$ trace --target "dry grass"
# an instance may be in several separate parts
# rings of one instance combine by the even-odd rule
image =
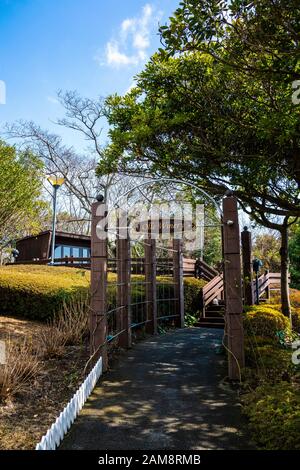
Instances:
[[[27,377],[28,381],[23,382],[21,387],[15,387],[10,379],[10,387],[6,377],[4,386],[3,374],[1,378],[0,390],[4,389],[7,400],[0,396],[0,450],[9,449],[19,450],[34,449],[36,444],[46,432],[83,381],[84,377],[84,368],[89,356],[88,342],[84,341],[74,346],[65,346],[65,353],[60,357],[44,358],[41,349],[41,336],[46,334],[47,338],[51,334],[49,325],[13,317],[0,317],[0,339],[14,344],[13,351],[10,355],[13,363],[22,360],[22,374],[23,380]],[[39,363],[36,371],[28,371],[28,357],[26,349],[30,357],[34,356]],[[14,376],[17,372],[16,365],[10,370]],[[26,338],[27,343],[23,344]]]
[[[62,309],[54,320],[54,323],[59,331],[63,334],[66,345],[76,345],[82,343],[83,338],[87,335],[88,328],[89,305],[90,301],[89,296],[85,296],[75,300],[71,304],[64,303],[63,307]]]
[[[40,333],[45,327],[45,323],[7,316],[0,316],[0,340],[6,340],[9,338],[14,341],[22,342],[23,338],[32,338],[34,342],[34,340],[39,337]]]
[[[6,343],[6,364],[0,366],[0,400],[3,401],[25,391],[38,373],[40,369],[41,365],[40,361],[36,353],[33,349],[32,344],[25,340],[19,344],[9,340]]]
[[[81,344],[88,331],[88,321],[89,297],[85,296],[74,300],[71,304],[64,303],[63,307],[50,324],[47,329],[42,331],[40,337],[40,345],[41,353],[44,358],[53,358],[62,357],[65,352],[65,346]]]
[[[44,359],[49,359],[62,357],[64,355],[66,343],[64,335],[55,325],[49,325],[46,329],[41,332],[39,340],[40,348],[40,352]]]

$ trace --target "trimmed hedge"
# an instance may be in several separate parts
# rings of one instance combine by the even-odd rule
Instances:
[[[16,265],[0,267],[0,315],[22,316],[29,319],[46,320],[51,318],[62,306],[63,302],[71,301],[78,296],[87,295],[90,288],[90,274],[88,270],[55,266],[55,267],[39,265]],[[184,281],[185,295],[185,309],[187,313],[194,313],[199,309],[201,298],[201,289],[205,285],[205,281],[185,277]],[[157,291],[158,298],[170,298],[174,296],[172,281],[166,277],[157,277],[157,283],[158,287]],[[133,286],[131,292],[132,302],[141,301],[145,295],[145,286],[137,284]],[[112,309],[116,302],[116,288],[112,285],[108,290],[108,307]],[[160,316],[169,309],[169,304],[159,305]],[[109,273],[109,281],[113,283],[117,279],[115,274]],[[134,281],[143,280],[143,276],[136,275]]]
[[[21,266],[0,267],[0,313],[5,315],[20,316],[25,318],[43,320],[51,318],[62,306],[64,301],[67,302],[75,297],[83,294],[87,294],[89,287],[89,273],[83,270],[61,267],[39,266],[31,266],[19,265]]]
[[[245,346],[246,366],[243,372],[243,388],[245,392],[241,397],[244,406],[243,410],[249,421],[249,427],[254,441],[261,448],[271,450],[300,450],[300,393],[298,380],[300,367],[292,363],[292,349],[280,343],[278,335],[279,331],[292,337],[289,319],[280,312],[280,306],[266,304],[247,308],[244,319],[245,331]]]
[[[254,335],[272,338],[275,338],[277,333],[280,331],[284,331],[288,332],[290,329],[290,323],[288,318],[283,315],[280,311],[274,308],[270,305],[254,305],[256,306],[247,307],[245,312],[244,319],[244,327],[246,335]]]
[[[265,383],[259,386],[243,397],[244,410],[249,420],[250,429],[257,444],[261,447],[268,450],[300,450],[300,397],[299,388],[294,384],[282,381],[276,384]]]
[[[300,309],[298,308],[292,308],[292,322],[293,330],[296,332],[300,334]]]
[[[271,383],[276,383],[282,380],[291,380],[294,374],[296,369],[291,359],[291,351],[281,347],[278,341],[269,338],[254,336],[256,337],[245,337],[245,348],[246,368],[244,372],[244,377],[247,382],[250,382],[251,388],[256,387],[259,383],[267,381]]]

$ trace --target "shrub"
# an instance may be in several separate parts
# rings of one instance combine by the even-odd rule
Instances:
[[[184,309],[186,315],[196,315],[199,311],[201,307],[202,295],[202,289],[206,282],[192,277],[185,277],[184,280]],[[157,299],[174,298],[174,290],[173,281],[166,277],[161,276],[157,278]],[[162,316],[170,314],[170,308],[172,308],[172,304],[169,302],[163,302],[163,301],[158,304],[158,316]]]
[[[290,339],[294,336],[291,331],[289,319],[282,315],[278,308],[266,304],[247,308],[245,315],[245,344],[246,366],[244,370],[244,388],[247,392],[242,398],[245,413],[249,419],[252,436],[258,445],[265,449],[273,450],[278,449],[283,450],[300,449],[300,399],[299,386],[294,383],[298,375],[299,367],[292,363],[292,351],[286,343],[286,339]]]
[[[0,284],[1,314],[25,317],[31,319],[38,319],[42,320],[51,318],[64,304],[81,295],[89,290],[89,273],[84,270],[70,268],[58,267],[23,265],[19,265],[0,268]]]
[[[55,267],[40,265],[15,265],[0,268],[0,282],[1,314],[24,317],[29,319],[50,320],[54,318],[55,314],[63,309],[72,308],[72,304],[79,302],[88,295],[90,287],[90,272],[83,269],[70,268],[55,266]],[[206,281],[189,278],[184,278],[185,308],[188,313],[194,313],[199,310],[201,302],[201,290]],[[161,299],[174,297],[173,281],[168,277],[157,276],[157,296]],[[108,279],[111,284],[108,289],[107,302],[109,310],[116,306],[116,274],[109,273]],[[131,295],[133,304],[145,299],[145,286],[141,284],[132,285]],[[167,300],[159,304],[160,315],[169,314],[170,304]],[[144,281],[144,276],[134,275],[134,281]],[[135,309],[137,312],[145,307],[136,305]]]
[[[201,308],[202,298],[202,289],[206,283],[204,280],[200,280],[190,277],[186,277],[184,280],[184,292],[185,312],[188,314],[192,314],[194,315],[199,312]]]
[[[246,335],[256,335],[266,337],[275,338],[277,332],[282,331],[288,331],[290,328],[290,323],[288,318],[284,316],[281,312],[272,307],[268,305],[258,305],[258,306],[247,307],[244,319],[244,327]]]
[[[245,378],[251,382],[251,386],[257,386],[259,383],[267,381],[272,383],[276,383],[282,380],[290,381],[295,373],[295,367],[292,362],[291,357],[291,351],[284,349],[274,340],[270,338],[258,337],[247,337],[245,343],[245,354],[247,370],[245,372]]]
[[[290,302],[292,307],[296,308],[300,308],[300,290],[296,289],[290,289]],[[281,308],[281,298],[280,293],[275,293],[277,294],[273,294],[270,300],[271,305],[276,304]]]
[[[62,308],[54,317],[50,322],[48,328],[42,330],[40,337],[40,347],[42,355],[46,358],[62,357],[65,352],[65,347],[68,345],[75,345],[81,343],[84,337],[88,332],[89,295],[81,298],[75,298],[68,303],[64,303]]]
[[[300,308],[293,308],[292,311],[292,324],[293,330],[300,334]]]
[[[283,381],[277,384],[265,384],[258,387],[247,394],[243,396],[244,411],[248,416],[254,439],[258,445],[268,450],[300,450],[300,396],[299,389],[293,384]]]
[[[90,297],[88,294],[87,296],[75,299],[68,303],[64,303],[63,307],[60,311],[55,317],[53,323],[62,334],[66,345],[73,345],[80,344],[88,332],[88,325]]]
[[[290,300],[292,307],[299,308],[300,308],[300,290],[295,289],[291,289],[290,292]]]
[[[30,382],[32,382],[40,369],[40,362],[37,355],[33,350],[32,345],[26,341],[18,345],[9,340],[6,344],[6,364],[0,366],[0,399],[3,400],[11,398],[17,394],[24,391]]]
[[[40,342],[41,354],[45,359],[58,358],[63,356],[65,352],[66,340],[64,333],[54,324],[50,324],[47,328],[42,330],[39,338]]]

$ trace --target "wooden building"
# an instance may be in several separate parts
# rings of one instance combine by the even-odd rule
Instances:
[[[51,251],[52,231],[45,231],[35,236],[28,236],[17,241],[16,247],[19,252],[17,262],[44,261],[46,262],[51,257]],[[74,234],[57,231],[55,238],[55,259],[59,259],[68,257],[81,258],[90,258],[91,239],[90,236]]]

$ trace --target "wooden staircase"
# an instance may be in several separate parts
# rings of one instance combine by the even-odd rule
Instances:
[[[221,273],[220,275],[214,276],[204,287],[202,291],[202,314],[197,325],[197,326],[209,328],[224,328],[225,322],[225,309],[224,292],[223,277]],[[275,291],[279,289],[280,279],[280,273],[271,273],[267,272],[259,277],[259,296],[262,303],[269,300],[271,291]],[[253,284],[254,299],[256,296],[256,285],[254,279]]]
[[[184,258],[183,262],[184,274],[186,276],[191,276],[209,281],[202,289],[201,312],[199,321],[195,326],[210,328],[224,328],[225,323],[224,319],[225,315],[225,307],[224,294],[223,275],[221,274],[202,260],[195,261],[194,259]],[[278,291],[280,286],[280,273],[271,273],[267,271],[259,277],[258,284],[260,302],[266,302],[273,291]],[[256,297],[256,283],[253,279],[253,292],[254,300]]]
[[[204,316],[201,316],[196,326],[208,328],[214,328],[223,329],[225,324],[224,320],[225,312],[225,304],[223,300],[219,300],[219,305],[210,304],[205,310]]]

